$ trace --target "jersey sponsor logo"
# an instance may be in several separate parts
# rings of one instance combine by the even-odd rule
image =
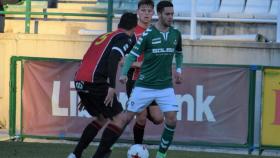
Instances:
[[[114,32],[109,32],[111,33],[107,33],[101,36],[96,40],[95,45],[99,45],[105,41],[108,36],[112,33]]]
[[[174,53],[175,49],[173,48],[159,48],[157,49],[152,49],[152,53],[156,53],[154,54],[161,53]]]

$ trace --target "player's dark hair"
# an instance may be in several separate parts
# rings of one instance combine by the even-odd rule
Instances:
[[[120,21],[118,25],[118,28],[123,28],[121,29],[129,30],[137,26],[137,23],[138,19],[136,14],[127,12],[128,13],[125,13],[121,16]]]
[[[157,12],[162,13],[162,11],[163,11],[165,7],[173,7],[173,4],[169,1],[160,1],[157,5]]]
[[[151,7],[154,8],[154,4],[153,0],[140,0],[138,3],[138,9],[143,5],[153,6]]]

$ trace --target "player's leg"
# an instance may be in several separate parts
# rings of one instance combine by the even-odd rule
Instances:
[[[141,112],[136,115],[136,121],[133,128],[134,139],[134,143],[137,144],[141,144],[143,143],[143,139],[145,130],[147,114],[147,112],[146,107],[145,109],[146,105],[152,104],[151,103],[154,97],[153,96],[153,91],[150,89],[145,88],[140,88],[138,87],[132,92],[138,94],[134,96],[139,96],[136,98],[132,98],[129,100],[136,100],[135,104],[138,104],[136,103],[143,105],[143,108],[141,109],[142,112]],[[140,101],[144,103],[139,103]],[[143,109],[143,111],[142,110]]]
[[[176,126],[176,118],[177,112],[173,111],[169,111],[171,112],[165,112],[164,114],[165,120],[164,125],[164,129],[161,136],[161,143],[160,143],[156,158],[165,158],[166,156],[167,151],[169,147],[172,143],[175,130]]]
[[[156,102],[154,100],[147,108],[147,118],[156,125],[159,125],[160,124],[164,121],[163,114],[160,109]]]
[[[143,111],[146,107],[148,105],[152,102],[153,98],[148,94],[144,93],[146,89],[136,87],[133,91],[133,92],[127,103],[127,110],[126,112],[122,112],[122,108],[121,104],[117,101],[116,97],[114,98],[113,107],[112,105],[113,110],[107,111],[112,117],[113,115],[112,120],[106,127],[102,135],[102,137],[100,143],[96,152],[93,158],[104,158],[105,155],[109,152],[111,147],[117,140],[121,134],[124,130],[125,126],[132,120],[136,113]],[[104,116],[106,117],[106,115],[104,112]],[[119,108],[121,108],[121,112],[120,110]]]
[[[97,99],[101,97],[95,95],[94,93],[88,92],[87,93],[83,92],[78,92],[79,95],[81,99],[81,103],[85,108],[91,116],[95,117],[95,119],[85,127],[78,143],[74,150],[73,155],[72,153],[72,157],[70,153],[69,158],[80,158],[84,149],[88,147],[88,146],[92,141],[98,133],[101,128],[106,124],[107,120],[99,111],[100,111],[99,106],[100,108],[100,103],[102,103],[102,101],[103,100]],[[73,157],[74,154],[75,157]]]
[[[132,111],[138,113],[137,117],[136,118],[136,122],[133,129],[134,134],[134,138],[135,144],[142,144],[143,142],[144,132],[146,121],[147,114],[146,109],[147,105],[148,105],[154,100],[154,96],[153,91],[152,89],[137,87],[135,87],[133,91],[132,96],[133,97],[129,98],[128,104],[132,104],[132,106],[128,106],[128,111]]]
[[[168,89],[161,90],[158,94],[156,101],[158,103],[161,110],[164,114],[165,119],[164,122],[164,129],[162,133],[158,152],[156,158],[162,158],[166,157],[166,153],[168,149],[172,142],[176,126],[177,118],[178,105],[177,105],[175,93],[173,88],[166,88]]]
[[[142,144],[143,142],[144,133],[145,129],[147,115],[147,111],[146,108],[143,112],[136,114],[136,119],[135,123],[133,127],[134,143],[137,144]],[[126,90],[128,98],[129,98],[132,92],[132,90],[134,87],[135,82],[136,81],[132,80],[133,72],[134,71],[130,72],[128,74],[128,80],[126,84]]]
[[[164,121],[163,116],[162,112],[161,112],[159,107],[155,101],[153,101],[144,111],[136,115],[136,121],[133,128],[134,138],[134,143],[137,144],[141,144],[143,143],[144,131],[145,133],[146,118],[147,118],[156,125],[160,124]]]
[[[101,128],[106,124],[107,120],[101,114],[99,117],[95,119],[90,123],[87,126],[84,130],[77,145],[74,150],[73,154],[77,157],[75,158],[80,158],[84,149],[86,149],[88,146],[93,140],[98,133]]]
[[[144,133],[145,129],[146,121],[147,114],[147,110],[145,108],[145,110],[140,113],[139,112],[136,116],[136,120],[133,128],[134,139],[134,143],[137,144],[142,144],[143,142]]]
[[[111,122],[106,126],[102,135],[100,143],[93,157],[94,158],[105,158],[110,156],[111,152],[111,148],[113,145],[118,139],[124,130],[129,121],[132,120],[135,115],[135,113],[131,112],[121,112],[121,113],[114,117],[113,118]]]
[[[129,121],[134,117],[134,113],[130,113],[124,112],[122,106],[119,101],[118,101],[116,96],[114,96],[113,106],[111,107],[104,106],[103,113],[103,115],[111,120],[109,124],[106,126],[104,130],[101,138],[100,143],[93,157],[94,158],[102,158],[109,157],[111,152],[111,148],[114,143],[115,143],[122,133],[128,121]]]

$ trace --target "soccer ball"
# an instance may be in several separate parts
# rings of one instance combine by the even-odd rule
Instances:
[[[147,148],[146,147],[146,146],[139,144],[134,144],[136,145],[132,145],[129,149],[127,153],[127,158],[149,158],[149,153]]]

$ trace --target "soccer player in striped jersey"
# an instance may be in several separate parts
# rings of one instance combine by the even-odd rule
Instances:
[[[145,110],[140,113],[136,115],[136,121],[133,128],[134,138],[134,143],[137,144],[142,144],[143,142],[144,133],[146,122],[146,118],[147,118],[152,122],[155,124],[159,124],[163,122],[163,116],[160,110],[155,101],[153,101]],[[154,4],[153,0],[140,0],[138,3],[137,16],[138,14],[138,24],[135,29],[135,34],[137,39],[141,37],[142,33],[150,26],[154,12]],[[128,73],[128,80],[126,84],[126,89],[128,97],[130,97],[131,92],[134,87],[135,82],[138,78],[143,59],[143,54],[141,54],[132,65]]]
[[[134,34],[134,30],[137,24],[137,15],[130,13],[124,13],[121,18],[118,27],[116,31],[104,34],[95,39],[84,56],[80,66],[75,77],[75,87],[81,99],[81,108],[85,108],[90,115],[94,117],[93,121],[85,128],[79,141],[73,152],[67,158],[81,158],[83,150],[87,147],[97,134],[100,129],[110,120],[108,124],[105,128],[99,145],[93,157],[94,158],[104,158],[109,157],[111,151],[110,148],[115,141],[108,141],[107,137],[110,137],[114,140],[118,139],[122,131],[122,126],[118,125],[123,119],[122,113],[123,109],[121,104],[117,99],[115,92],[115,82],[118,65],[120,61],[132,48],[136,41]]]

